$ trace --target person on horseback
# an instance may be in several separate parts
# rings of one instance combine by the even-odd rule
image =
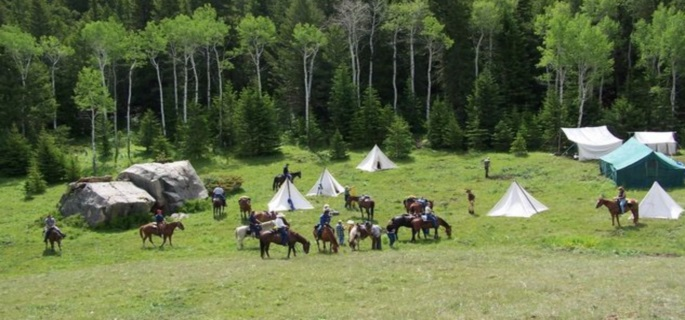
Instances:
[[[157,229],[158,229],[160,235],[164,232],[165,220],[163,213],[161,209],[157,209],[154,217]]]
[[[292,182],[292,176],[289,171],[289,164],[286,163],[284,167],[283,168],[283,175],[284,177]]]
[[[421,208],[425,210],[428,204],[428,200],[423,197],[422,197],[415,200],[417,202],[421,205]]]
[[[426,217],[425,221],[430,221],[433,225],[434,229],[438,227],[438,222],[436,217],[433,213],[432,209],[428,206],[426,206],[424,210],[426,210],[424,212]]]
[[[221,199],[222,203],[223,206],[227,205],[226,204],[225,192],[223,188],[219,185],[218,185],[213,189],[212,194],[212,198],[214,199],[218,198]]]
[[[54,217],[50,214],[49,213],[44,221],[45,224],[43,234],[44,232],[44,242],[47,243],[48,238],[49,234],[52,230],[59,233],[63,238],[67,236],[63,233],[61,231],[56,225],[56,221]]]
[[[317,226],[317,237],[320,238],[325,227],[330,227],[331,216],[330,213],[330,208],[328,204],[323,205],[323,212],[320,216],[319,220],[319,224]]]
[[[625,211],[626,199],[626,194],[623,186],[619,186],[618,189],[618,194],[616,198],[617,202],[617,204],[619,205],[622,215]]]
[[[261,225],[256,216],[255,211],[251,211],[250,215],[248,219],[249,223],[249,229],[250,233],[256,238],[259,237],[259,234],[261,230]]]
[[[279,232],[281,239],[281,244],[285,246],[287,246],[289,242],[287,226],[284,221],[285,216],[281,213],[279,213],[274,221],[274,228]]]

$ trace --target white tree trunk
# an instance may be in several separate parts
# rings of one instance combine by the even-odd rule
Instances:
[[[185,57],[183,73],[184,78],[183,91],[183,124],[187,123],[187,111],[188,89],[188,67],[189,57]]]
[[[206,93],[206,97],[207,109],[211,108],[211,74],[210,70],[211,66],[211,57],[210,53],[209,46],[205,46],[206,66],[206,79],[207,83]]]
[[[475,77],[477,78],[479,74],[479,55],[480,49],[484,35],[485,34],[481,33],[476,45],[475,52],[474,67],[475,65]]]
[[[413,29],[410,33],[410,37],[409,41],[410,47],[410,72],[411,80],[410,78],[411,87],[411,91],[412,95],[415,95],[415,58],[414,39],[414,35],[415,31]]]
[[[160,113],[162,128],[163,135],[166,136],[166,127],[165,118],[164,103],[163,88],[161,76],[160,67],[158,63],[155,58],[150,58],[151,64],[155,67],[159,91],[160,107]]]
[[[127,105],[126,116],[127,138],[126,136],[127,142],[127,156],[130,161],[131,158],[131,129],[130,125],[131,121],[130,120],[132,93],[132,81],[133,71],[136,64],[135,60],[131,65],[129,69],[128,78],[128,88]]]
[[[194,59],[194,53],[193,53],[191,54],[190,55],[190,60],[193,73],[194,87],[194,103],[197,104],[199,103],[199,77],[198,77],[196,65]]]
[[[392,47],[393,45],[393,74],[392,78],[393,90],[394,95],[393,96],[393,108],[395,113],[397,114],[398,95],[397,78],[397,41],[399,29],[395,29],[393,36]]]
[[[428,54],[427,77],[427,82],[426,105],[426,121],[428,121],[430,116],[431,102],[432,77],[432,73],[431,75],[432,70],[433,56],[434,52],[433,48],[429,45],[428,50]]]

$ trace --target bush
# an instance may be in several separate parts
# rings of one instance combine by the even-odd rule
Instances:
[[[210,202],[204,199],[193,199],[185,202],[182,206],[177,209],[178,212],[189,213],[194,213],[211,210],[212,205]]]
[[[0,154],[3,154],[0,158],[0,174],[8,176],[24,176],[27,172],[27,168],[26,163],[28,163],[31,156],[31,148],[27,139],[19,132],[17,128],[13,126],[8,134],[0,136]]]
[[[338,160],[343,160],[348,158],[347,149],[348,148],[347,144],[343,139],[343,137],[339,130],[336,130],[330,141],[330,155],[331,159]]]
[[[47,188],[47,183],[40,172],[39,167],[36,160],[32,159],[28,170],[28,174],[27,179],[24,186],[25,195],[26,199],[32,199],[34,195],[39,194],[44,194]]]
[[[150,213],[130,213],[129,215],[123,216],[114,217],[102,225],[97,229],[123,230],[127,230],[138,227],[149,222],[153,221],[152,217]]]
[[[208,176],[202,177],[203,182],[206,189],[211,192],[217,185],[221,186],[227,194],[234,193],[240,190],[242,185],[245,181],[241,178],[243,177],[228,175],[226,176]]]
[[[74,228],[78,228],[85,229],[89,227],[86,220],[85,219],[81,214],[75,214],[62,219],[61,218],[62,223],[66,226],[68,226]]]

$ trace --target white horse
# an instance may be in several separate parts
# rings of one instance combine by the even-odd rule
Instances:
[[[243,241],[245,237],[246,237],[249,230],[249,226],[240,226],[235,229],[235,234],[238,245],[240,249],[243,249]],[[271,221],[267,221],[260,224],[261,226],[261,230],[267,230],[272,229],[275,225],[274,221],[272,219]]]
[[[370,233],[367,229],[365,225],[357,223],[351,226],[348,239],[349,247],[353,250],[359,250],[359,245],[360,241],[368,237]]]

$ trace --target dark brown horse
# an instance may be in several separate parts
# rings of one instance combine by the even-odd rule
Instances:
[[[355,207],[354,204],[358,204],[362,220],[364,220],[364,214],[366,211],[366,216],[367,216],[366,220],[373,221],[374,217],[375,201],[369,197],[362,199],[358,196],[349,196],[347,200],[346,207]]]
[[[415,242],[415,238],[416,234],[420,232],[421,230],[425,229],[434,228],[434,238],[438,240],[438,229],[441,225],[445,230],[446,235],[451,238],[451,227],[445,220],[441,218],[436,216],[437,222],[437,226],[434,226],[431,221],[425,221],[421,218],[415,218],[411,221],[412,229],[412,242]]]
[[[286,176],[282,174],[278,174],[280,175],[275,176],[273,181],[272,190],[274,191],[278,189],[285,182],[286,178]],[[301,178],[301,171],[291,172],[290,174],[292,178],[291,182],[295,183],[294,182],[294,178]]]
[[[246,220],[252,210],[251,205],[251,200],[249,197],[245,196],[241,196],[238,201],[239,207],[240,207],[241,219]]]
[[[272,230],[267,231],[262,231],[260,234],[260,253],[263,260],[265,256],[270,258],[269,253],[270,242],[271,243],[281,244],[281,238],[279,232]],[[305,254],[308,254],[310,247],[310,242],[298,233],[288,230],[288,251],[287,258],[290,258],[291,251],[295,257],[296,253],[295,247],[296,243],[301,243],[303,247]]]
[[[621,213],[620,207],[616,200],[612,199],[607,199],[600,197],[596,204],[596,209],[603,205],[607,207],[611,215],[612,221],[612,226],[615,226],[614,220],[617,223],[619,228],[621,228],[619,217]],[[637,200],[629,197],[626,201],[626,209],[629,209],[632,213],[634,225],[638,226],[639,214],[639,204]]]
[[[47,230],[48,234],[47,238],[50,243],[51,249],[54,253],[55,250],[54,245],[56,242],[58,245],[59,250],[62,251],[61,244],[61,240],[63,239],[63,235],[59,232],[53,228],[51,228]],[[48,245],[46,241],[45,245],[47,250]]]
[[[409,197],[403,201],[406,211],[406,213],[415,214],[423,214],[425,209],[424,205],[419,202],[417,198],[413,197]],[[432,209],[434,204],[432,200],[426,200],[426,204],[424,204]]]
[[[152,235],[163,237],[163,244],[159,247],[163,247],[168,238],[171,247],[173,246],[172,242],[172,238],[174,231],[177,227],[182,230],[184,230],[184,225],[179,221],[174,222],[166,223],[163,227],[163,231],[161,233],[155,222],[149,223],[140,227],[139,229],[139,233],[143,242],[143,247],[146,247],[146,238],[154,247],[155,245],[152,240]]]
[[[223,216],[225,207],[224,201],[220,198],[214,198],[212,199],[213,207],[213,213],[214,217],[218,217]]]
[[[320,241],[323,242],[323,251],[326,252],[326,242],[330,242],[330,246],[329,251],[331,253],[338,253],[339,245],[335,236],[335,233],[332,227],[328,226],[324,227],[321,233],[321,237],[318,237],[317,229],[315,225],[313,232],[313,235],[316,240],[318,250],[321,252]]]

